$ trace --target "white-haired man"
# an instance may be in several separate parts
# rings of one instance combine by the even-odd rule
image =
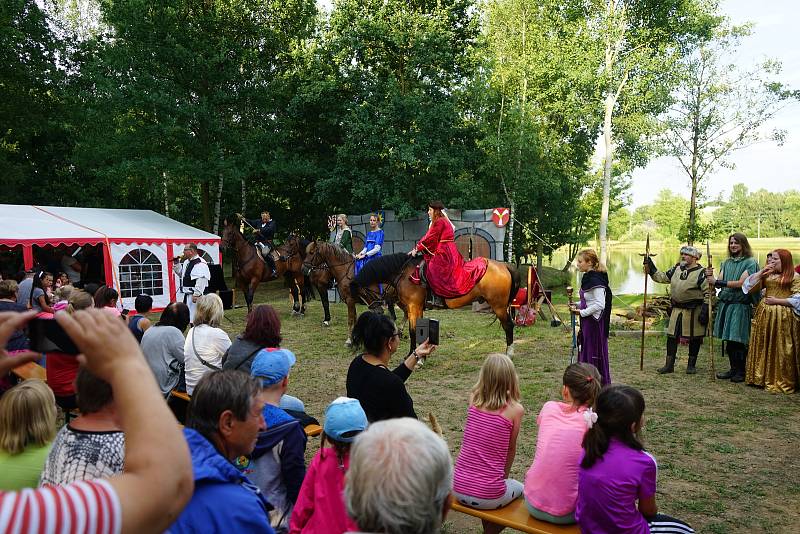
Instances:
[[[364,532],[391,534],[414,532],[424,534],[437,533],[449,509],[453,470],[452,461],[446,443],[424,424],[413,418],[398,418],[373,423],[357,437],[351,451],[345,493],[348,513]]]
[[[651,278],[658,283],[670,284],[671,311],[669,324],[667,328],[667,352],[665,366],[657,370],[659,374],[673,373],[679,340],[688,339],[689,355],[686,374],[695,374],[697,357],[705,335],[708,322],[708,284],[703,267],[698,262],[702,254],[696,247],[686,245],[680,249],[681,261],[665,272],[658,271],[651,258],[646,255],[644,264]]]

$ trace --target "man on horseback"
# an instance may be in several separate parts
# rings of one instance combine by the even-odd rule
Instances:
[[[252,228],[255,234],[256,238],[255,246],[261,257],[267,264],[271,270],[273,278],[277,276],[277,271],[275,261],[271,254],[274,249],[274,245],[273,241],[276,230],[276,222],[272,220],[269,212],[265,210],[261,214],[261,219],[246,219],[242,214],[236,214],[241,218]]]
[[[470,292],[487,270],[486,258],[477,258],[465,263],[454,242],[454,227],[444,211],[444,204],[440,201],[433,201],[428,206],[428,215],[432,221],[426,234],[407,255],[414,256],[421,252],[425,260],[425,275],[432,297],[429,303],[436,307],[447,307],[443,299],[460,297]],[[417,270],[411,277],[412,282],[422,284]]]

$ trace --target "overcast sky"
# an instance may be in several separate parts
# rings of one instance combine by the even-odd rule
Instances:
[[[779,60],[784,66],[779,80],[793,89],[800,89],[800,40],[797,23],[800,12],[800,0],[722,0],[722,11],[730,17],[735,24],[754,22],[753,34],[743,42],[735,62],[745,68],[767,57]],[[782,111],[780,116],[770,123],[771,127],[786,130],[786,141],[780,148],[773,143],[763,143],[738,151],[731,159],[736,165],[734,170],[720,169],[707,181],[708,196],[715,197],[721,190],[726,198],[735,183],[745,183],[750,190],[765,189],[771,191],[800,190],[800,105],[795,104]],[[659,158],[634,173],[631,191],[632,207],[651,203],[661,189],[669,188],[688,199],[690,191],[690,185],[687,177],[674,158]]]

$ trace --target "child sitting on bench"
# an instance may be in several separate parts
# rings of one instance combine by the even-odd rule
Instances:
[[[504,354],[489,354],[480,371],[478,382],[473,386],[461,450],[455,465],[453,490],[455,498],[463,505],[479,509],[490,510],[504,507],[521,496],[523,488],[521,482],[509,478],[510,469],[515,457],[517,440],[524,409],[520,402],[519,380],[513,362]],[[485,533],[499,532],[504,527],[482,520]]]
[[[674,518],[658,513],[656,502],[656,485],[657,465],[655,459],[645,451],[638,434],[642,427],[645,402],[641,392],[629,386],[613,384],[602,390],[596,402],[597,421],[584,438],[583,447],[585,452],[580,468],[577,506],[575,515],[582,532],[590,532],[594,534],[647,534],[651,532],[679,534],[687,534],[695,532],[690,526]]]
[[[545,403],[537,418],[539,429],[534,460],[525,477],[524,496],[529,513],[537,519],[557,524],[575,524],[574,514],[578,491],[578,469],[582,454],[581,444],[587,429],[591,427],[596,418],[592,408],[601,388],[601,378],[597,369],[589,363],[575,363],[568,366],[563,375],[562,396],[565,402],[549,401]]]

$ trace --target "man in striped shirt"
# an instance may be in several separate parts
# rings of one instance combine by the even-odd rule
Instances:
[[[58,313],[56,319],[82,352],[85,365],[95,375],[111,384],[122,427],[126,435],[126,462],[124,474],[108,479],[77,482],[61,487],[52,486],[0,494],[0,534],[73,533],[163,532],[176,518],[192,494],[193,482],[189,452],[178,425],[159,392],[152,374],[133,336],[122,321],[97,309],[88,309],[71,314]],[[0,377],[15,367],[38,358],[39,354],[31,353],[10,357],[4,347],[13,332],[35,316],[34,312],[18,313],[0,313]]]

